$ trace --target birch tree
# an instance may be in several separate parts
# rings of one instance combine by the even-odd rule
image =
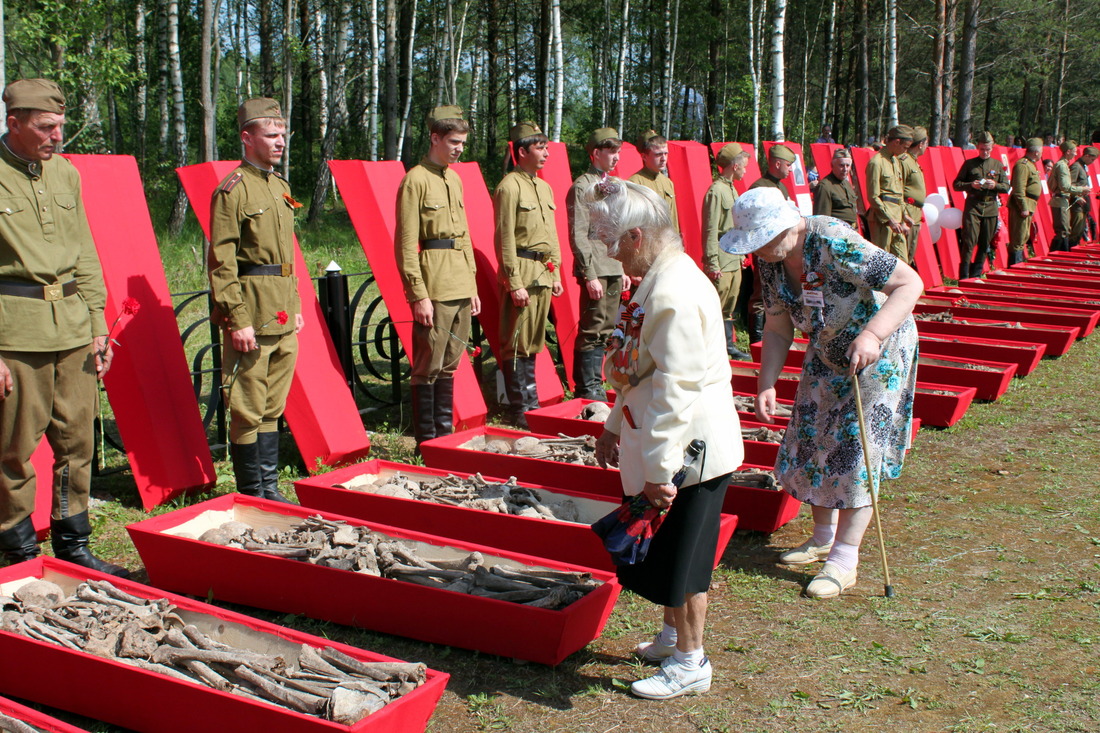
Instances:
[[[1053,108],[1053,126],[1054,140],[1058,140],[1062,133],[1061,121],[1062,117],[1063,93],[1065,83],[1068,43],[1068,34],[1070,22],[1070,0],[1065,0],[1062,22],[1062,32],[1057,63],[1057,75]]]
[[[215,104],[212,87],[211,52],[215,8],[214,0],[202,0],[202,20],[200,58],[200,103],[202,111],[201,162],[211,161],[215,159]]]
[[[897,72],[897,26],[896,22],[897,10],[896,0],[887,0],[887,36],[886,40],[887,48],[886,78],[887,122],[886,128],[892,128],[898,124],[898,105],[896,84]]]
[[[831,83],[836,49],[836,26],[838,0],[830,0],[830,14],[825,49],[825,65],[822,83],[822,103],[819,124],[819,130],[831,121],[830,112],[833,106]]]
[[[135,112],[136,130],[135,137],[139,167],[144,171],[145,163],[145,140],[147,121],[147,100],[148,86],[146,64],[146,22],[145,18],[146,12],[144,0],[137,0],[135,7],[135,69],[136,73],[135,94]],[[0,58],[3,53],[3,44],[0,40]],[[4,0],[0,0],[1,8]],[[5,125],[1,122],[0,127]]]
[[[291,163],[291,148],[290,141],[293,133],[292,124],[294,99],[293,88],[293,73],[295,52],[294,20],[297,15],[296,0],[285,0],[284,16],[283,59],[283,97],[282,110],[286,123],[286,135],[287,145],[285,146],[282,164],[284,177],[289,179]]]
[[[554,101],[553,124],[550,139],[556,142],[560,141],[562,127],[564,100],[564,79],[565,75],[560,0],[552,0],[551,13],[551,26],[554,60]]]
[[[628,50],[630,19],[630,0],[622,0],[621,9],[621,21],[622,25],[619,42],[619,54],[616,75],[615,108],[615,116],[616,129],[622,136],[625,114],[625,79]]]
[[[776,0],[772,37],[772,87],[771,91],[772,107],[772,139],[778,141],[784,141],[785,84],[784,67],[784,40],[787,0]]]
[[[964,17],[963,38],[960,59],[958,97],[955,132],[955,143],[960,146],[965,145],[970,138],[972,115],[973,92],[977,49],[977,41],[980,6],[980,0],[968,0]]]
[[[174,125],[174,137],[175,161],[177,168],[188,164],[188,132],[186,122],[182,67],[179,42],[179,5],[177,0],[166,0],[166,41],[170,83],[172,94],[172,117]],[[182,230],[188,208],[188,199],[181,185],[178,185],[176,199],[169,221],[169,230],[173,236],[178,236]]]
[[[760,57],[757,47],[757,37],[756,30],[757,18],[755,13],[754,0],[748,0],[748,45],[749,65],[753,99],[752,132],[753,147],[759,152],[759,125],[761,98],[761,79],[762,73]],[[762,0],[763,4],[767,0]]]
[[[941,146],[944,135],[944,61],[946,30],[946,14],[947,0],[935,0],[935,11],[936,15],[935,28],[933,32],[933,68],[930,87],[931,95],[930,146]]]
[[[333,23],[332,70],[332,86],[330,94],[328,124],[323,137],[320,163],[307,220],[313,224],[323,209],[332,180],[328,162],[333,159],[338,135],[346,123],[348,115],[346,95],[346,77],[348,34],[351,14],[350,0],[340,0],[337,4],[337,15]]]

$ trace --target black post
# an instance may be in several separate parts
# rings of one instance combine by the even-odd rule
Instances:
[[[353,368],[348,289],[348,279],[335,262],[330,262],[325,275],[321,280],[320,301],[327,326],[335,347],[349,389],[353,389]]]

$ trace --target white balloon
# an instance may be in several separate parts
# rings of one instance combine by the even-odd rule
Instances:
[[[938,223],[934,224],[929,224],[929,235],[933,243],[938,242],[942,235],[942,230],[940,225]]]
[[[954,208],[947,208],[940,213],[938,224],[943,228],[956,230],[961,227],[963,219],[962,210]]]
[[[947,207],[947,202],[941,194],[937,193],[929,194],[925,199],[925,203],[926,205],[930,204],[936,208],[941,212]]]
[[[940,210],[933,205],[926,202],[923,207],[924,220],[930,227],[937,225],[939,220]]]

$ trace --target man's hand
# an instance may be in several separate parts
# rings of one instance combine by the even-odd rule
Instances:
[[[610,466],[616,468],[619,464],[619,435],[609,430],[605,428],[597,440],[595,447],[595,456],[597,461],[601,467],[606,468]]]
[[[980,190],[984,188],[984,185],[981,180],[973,180],[970,185],[976,190]]]
[[[14,385],[12,375],[9,369],[4,362],[0,359],[0,402],[13,392]]]
[[[481,302],[479,296],[475,295],[471,299],[471,315],[476,316],[480,314],[482,309]]]
[[[412,312],[414,320],[419,324],[428,328],[433,327],[434,308],[430,299],[425,298],[412,303]]]
[[[246,353],[258,348],[254,327],[249,326],[242,329],[230,332],[231,342],[234,349],[241,353]]]
[[[621,287],[622,291],[626,291],[631,290],[632,278],[625,274],[622,277]],[[641,278],[639,278],[638,281],[639,283]]]
[[[298,334],[305,328],[305,323],[303,315],[299,313],[295,315],[295,329],[294,333]]]
[[[722,274],[723,273],[719,270],[706,269],[705,273],[709,278],[715,282],[718,282],[721,278]]]
[[[660,509],[664,509],[670,507],[675,499],[678,491],[675,485],[670,483],[656,484],[650,482],[646,482],[643,487],[643,492],[653,507]]]
[[[97,378],[101,381],[109,370],[113,357],[113,350],[108,336],[98,336],[93,339],[93,348],[95,355],[95,359]]]
[[[564,289],[563,285],[560,281],[554,283],[552,287],[552,297],[559,297],[564,293]]]
[[[598,300],[603,297],[604,291],[603,282],[598,278],[586,281],[586,287],[588,295],[591,300]]]
[[[526,288],[521,288],[511,291],[511,299],[514,306],[519,307],[525,307],[529,304],[530,300],[529,294]]]

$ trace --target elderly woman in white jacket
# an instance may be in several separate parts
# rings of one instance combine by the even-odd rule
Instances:
[[[697,265],[684,253],[681,238],[671,224],[667,205],[645,187],[609,178],[595,185],[588,197],[592,228],[611,256],[622,262],[626,275],[641,279],[610,340],[604,371],[618,395],[595,452],[602,465],[619,466],[625,496],[644,494],[655,507],[670,509],[643,562],[618,569],[623,586],[664,607],[664,628],[650,641],[639,644],[635,651],[644,661],[662,664],[657,675],[633,683],[632,693],[648,699],[666,699],[709,690],[713,670],[703,651],[703,631],[723,498],[731,474],[743,461],[743,447],[732,393],[723,319],[717,293]],[[679,490],[671,480],[683,463],[688,444],[701,438],[707,446]]]

